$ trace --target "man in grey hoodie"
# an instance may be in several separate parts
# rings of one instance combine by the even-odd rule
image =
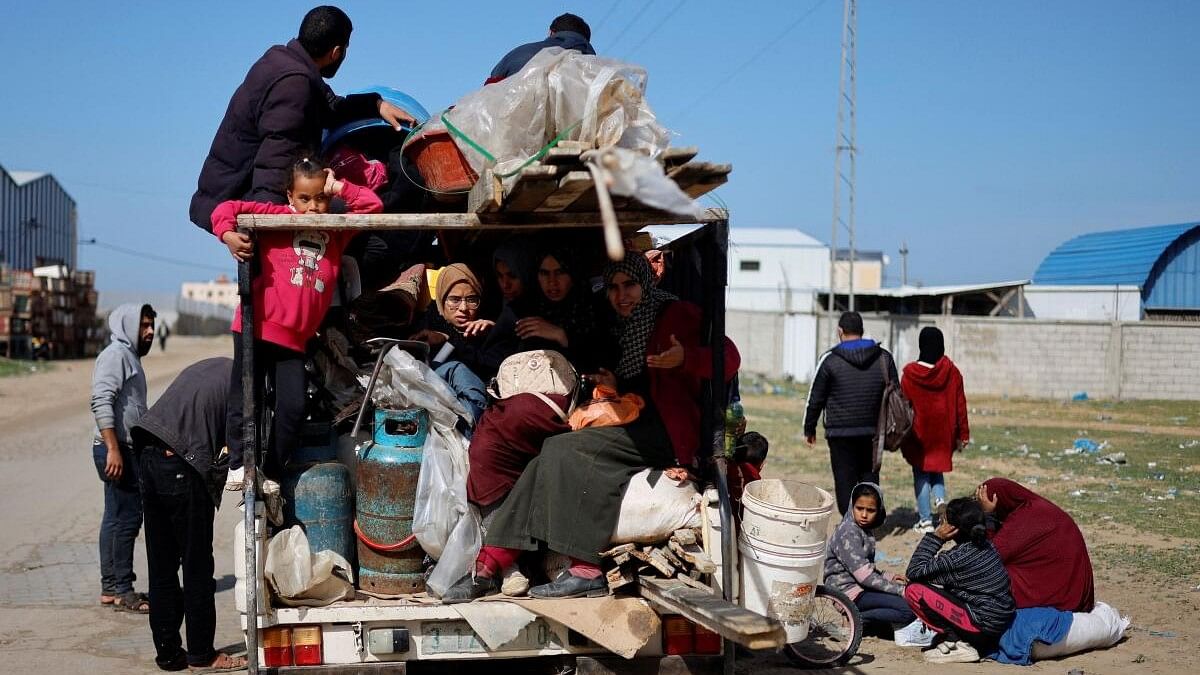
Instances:
[[[140,359],[148,353],[153,343],[156,313],[150,305],[130,303],[118,306],[109,316],[111,343],[97,356],[92,383],[91,408],[97,424],[93,444],[93,459],[100,478],[104,482],[105,503],[99,538],[101,573],[101,604],[141,613],[149,612],[148,600],[134,592],[133,548],[142,520],[142,508],[135,463],[132,456],[131,429],[146,411],[147,383]]]

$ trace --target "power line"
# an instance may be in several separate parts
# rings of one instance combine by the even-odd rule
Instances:
[[[638,21],[642,17],[652,4],[651,0],[647,0],[638,12],[636,12],[628,24],[620,31],[616,37],[610,44],[608,51],[610,52],[614,51],[616,46],[624,36]]]
[[[89,239],[83,239],[77,242],[81,245],[90,245],[120,253],[137,257],[146,260],[151,260],[163,263],[212,271],[229,272],[228,268],[219,266],[193,262],[135,250],[99,241],[93,237]]]
[[[609,9],[600,20],[592,29],[593,34],[598,34],[605,24],[622,2],[622,0],[616,0],[610,4]]]
[[[643,46],[653,37],[657,34],[658,30],[676,13],[683,7],[687,0],[680,0],[647,34],[637,45],[630,50],[626,52],[626,57],[622,60],[627,60]]]
[[[810,8],[791,23],[779,34],[739,66],[713,85],[707,88],[703,94],[698,97],[690,104],[685,109],[676,119],[683,119],[693,111],[714,91],[725,85],[744,70],[748,68],[762,56],[771,50],[791,32],[816,12],[828,0],[818,0]]]

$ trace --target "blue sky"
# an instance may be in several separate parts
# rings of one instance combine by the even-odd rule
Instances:
[[[898,281],[898,246],[908,241],[910,278],[929,284],[1027,278],[1047,251],[1071,236],[1092,230],[1200,220],[1200,41],[1200,4],[1183,0],[995,2],[861,0],[859,10],[858,219],[860,247],[885,251],[894,259],[888,281]],[[379,83],[408,91],[431,110],[445,107],[481,82],[497,59],[513,45],[540,38],[553,15],[572,10],[590,21],[599,52],[643,64],[650,72],[648,99],[681,145],[700,145],[704,159],[734,163],[733,180],[720,191],[738,226],[797,227],[827,241],[830,229],[841,0],[774,2],[679,0],[600,2],[460,2],[454,3],[342,2],[356,26],[347,62],[331,84],[339,92]],[[83,246],[81,264],[97,270],[100,288],[174,290],[180,282],[234,270],[222,245],[187,221],[187,204],[201,163],[225,107],[248,67],[269,45],[289,40],[312,2],[46,2],[8,4],[0,31],[9,59],[0,114],[0,164],[9,169],[52,171],[79,203],[81,236],[202,266],[188,268]]]

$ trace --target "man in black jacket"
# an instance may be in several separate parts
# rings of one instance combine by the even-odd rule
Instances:
[[[595,51],[590,43],[591,31],[587,23],[581,17],[567,13],[555,18],[550,25],[548,37],[541,41],[524,44],[513,49],[501,59],[493,69],[485,84],[498,82],[518,72],[540,51],[549,47],[561,47],[568,50],[574,50],[586,55],[595,55]]]
[[[216,624],[213,542],[214,509],[219,505],[226,468],[216,462],[225,440],[225,408],[232,362],[229,358],[211,358],[196,363],[183,370],[164,393],[132,429],[132,436],[139,463],[149,578],[150,604],[149,622],[157,654],[156,663],[163,671],[196,668],[236,669],[245,666],[245,659],[216,651],[213,644]],[[183,649],[179,630],[186,616],[187,650]],[[178,574],[182,564],[183,588],[179,584]]]
[[[251,68],[243,82],[234,93],[199,175],[198,187],[190,203],[190,220],[201,228],[211,231],[211,213],[220,202],[233,199],[286,204],[285,188],[289,167],[305,153],[318,151],[323,130],[351,121],[379,116],[399,131],[401,125],[415,122],[408,113],[373,93],[338,97],[323,80],[334,77],[345,58],[352,29],[350,18],[338,7],[320,6],[308,12],[301,23],[298,37],[283,45],[272,46]]]
[[[879,476],[873,465],[873,441],[885,387],[885,368],[892,381],[897,381],[897,371],[892,355],[875,341],[863,338],[863,319],[857,312],[844,312],[840,317],[837,330],[840,343],[822,357],[810,388],[804,425],[805,441],[811,446],[815,443],[817,422],[824,410],[826,437],[829,446],[838,510],[845,515],[853,486],[861,482],[879,483]]]

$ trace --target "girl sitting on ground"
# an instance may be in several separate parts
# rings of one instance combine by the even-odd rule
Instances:
[[[853,487],[849,508],[828,544],[824,570],[825,583],[845,593],[855,603],[865,621],[890,624],[893,629],[909,624],[916,619],[903,596],[907,579],[902,575],[884,573],[875,566],[875,539],[872,532],[883,523],[886,517],[881,488],[877,484],[864,482]]]
[[[268,230],[256,235],[262,270],[253,283],[254,311],[255,369],[271,378],[275,392],[272,443],[264,470],[268,476],[278,476],[295,449],[299,447],[305,404],[306,378],[303,360],[307,341],[313,337],[332,302],[343,251],[356,231]],[[333,197],[342,197],[351,213],[379,213],[383,204],[371,190],[337,179],[331,170],[319,161],[306,158],[296,162],[288,173],[287,205],[245,201],[226,201],[217,206],[212,215],[213,234],[222,241],[237,261],[249,261],[255,254],[255,242],[247,234],[236,231],[238,214],[325,214]],[[226,490],[241,490],[243,479],[243,414],[241,318],[240,306],[235,312],[232,328],[234,334],[234,361],[227,404],[226,425],[230,462]]]
[[[1013,620],[1015,609],[1008,575],[998,553],[988,540],[984,514],[978,502],[970,498],[957,498],[947,504],[945,519],[933,533],[925,534],[912,555],[906,576],[909,580],[904,596],[913,612],[940,636],[933,647],[924,653],[925,661],[935,663],[976,662],[984,654],[991,653]],[[940,552],[945,543],[954,540],[957,546],[946,552]]]

